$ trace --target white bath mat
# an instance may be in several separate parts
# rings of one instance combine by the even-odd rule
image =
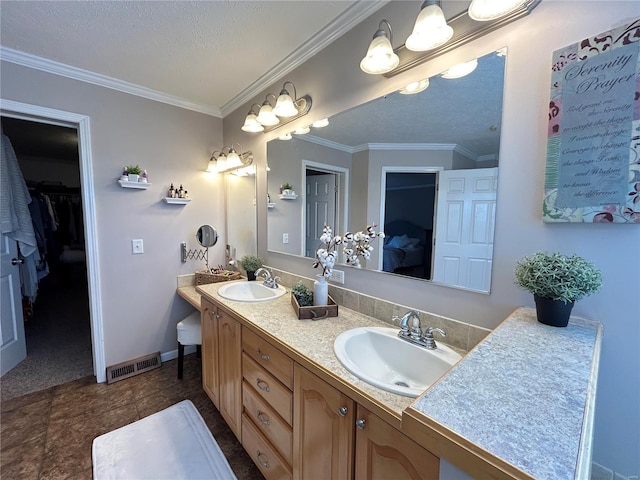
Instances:
[[[95,438],[92,445],[93,475],[95,480],[177,480],[220,479],[218,480],[236,479],[227,461],[201,416],[191,401],[186,400],[133,423]]]

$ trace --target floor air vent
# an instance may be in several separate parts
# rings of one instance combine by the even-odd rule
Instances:
[[[160,351],[155,353],[136,358],[122,363],[107,367],[107,383],[110,384],[160,367],[161,365]]]

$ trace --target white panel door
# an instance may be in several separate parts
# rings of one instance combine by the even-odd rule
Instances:
[[[333,173],[324,175],[307,175],[306,180],[306,229],[304,255],[308,257],[315,257],[315,252],[318,247],[323,230],[325,224],[330,226],[335,235],[336,188],[336,177]]]
[[[495,217],[497,182],[497,167],[488,169],[450,170],[439,173],[436,213],[436,226],[434,252],[434,264],[433,281],[483,291],[489,291],[493,250],[493,237]]]
[[[23,315],[21,301],[21,291],[19,273],[19,265],[14,263],[18,260],[17,247],[16,241],[3,234],[1,238],[0,291],[1,312],[0,323],[0,337],[1,341],[0,352],[0,376],[4,375],[19,363],[26,358],[26,345]]]

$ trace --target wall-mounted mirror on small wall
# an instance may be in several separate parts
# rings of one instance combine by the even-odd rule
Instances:
[[[454,68],[428,79],[418,79],[403,92],[394,92],[331,117],[326,127],[315,129],[305,135],[293,135],[291,140],[273,140],[267,143],[268,189],[273,207],[268,209],[268,251],[314,258],[325,221],[337,233],[362,229],[366,224],[377,223],[386,236],[383,243],[378,239],[375,251],[365,268],[487,293],[490,287],[506,49],[483,56],[465,65],[466,74],[456,74]],[[292,183],[298,195],[295,199],[279,198],[280,185]]]
[[[255,167],[249,171],[243,171],[238,174],[230,173],[225,174],[227,233],[227,256],[227,261],[236,260],[245,255],[257,255],[257,242],[256,231],[257,227],[256,206],[256,180]]]

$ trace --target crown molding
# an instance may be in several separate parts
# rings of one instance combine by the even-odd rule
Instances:
[[[297,139],[353,154],[364,151],[454,151],[478,162],[479,157],[469,150],[457,144],[421,143],[369,143],[360,145],[353,147],[335,142],[312,135],[307,134],[294,137]]]
[[[354,151],[353,147],[352,147],[328,140],[323,138],[308,134],[303,135],[295,135],[294,138],[300,140],[316,144],[337,150],[352,154]]]
[[[0,60],[31,68],[45,72],[88,83],[159,102],[221,118],[222,114],[219,108],[190,101],[186,99],[141,86],[111,77],[75,67],[5,47],[0,46]]]
[[[299,46],[296,50],[286,57],[235,97],[221,107],[222,116],[225,116],[243,105],[287,74],[292,71],[363,20],[391,1],[383,0],[374,2],[364,1],[355,2],[338,17],[308,40]]]

